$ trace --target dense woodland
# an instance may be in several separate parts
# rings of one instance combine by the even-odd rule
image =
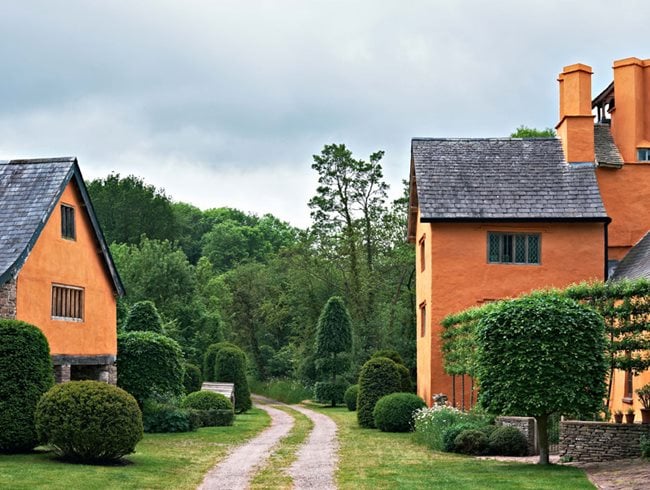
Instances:
[[[377,348],[396,349],[413,373],[415,369],[414,280],[413,246],[406,242],[407,195],[389,203],[381,166],[382,152],[373,153],[367,160],[356,159],[344,145],[326,145],[311,164],[320,181],[309,203],[313,224],[307,229],[297,229],[269,214],[258,216],[231,208],[199,209],[191,204],[173,201],[162,189],[157,189],[135,176],[112,175],[87,183],[93,204],[128,294],[119,302],[118,323],[122,324],[129,306],[140,300],[153,300],[163,317],[166,333],[181,343],[187,360],[200,365],[207,346],[225,339],[240,345],[248,354],[250,372],[259,379],[280,378],[297,379],[310,386],[324,376],[315,360],[315,336],[319,313],[331,296],[342,296],[352,318],[353,350],[346,360],[348,380],[355,381],[360,367]]]

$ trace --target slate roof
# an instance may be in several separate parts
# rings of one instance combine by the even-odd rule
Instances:
[[[623,166],[623,160],[617,147],[614,142],[609,124],[598,123],[594,125],[594,146],[596,162],[597,166],[605,166],[619,168]]]
[[[120,295],[124,295],[124,289],[96,218],[75,157],[63,157],[60,158],[0,161],[0,284],[3,284],[18,274],[67,185],[72,179],[76,183],[93,227],[109,273],[113,280],[115,291]]]
[[[560,140],[555,138],[541,139],[438,139],[416,138],[412,140],[411,153],[421,221],[554,221],[609,221],[602,202],[595,175],[593,163],[568,164],[565,160]]]
[[[645,278],[650,279],[650,230],[627,254],[619,264],[610,278],[611,281],[626,279],[634,279]]]

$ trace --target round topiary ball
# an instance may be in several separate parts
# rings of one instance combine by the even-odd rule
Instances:
[[[203,380],[210,382],[216,381],[215,374],[215,363],[217,354],[220,349],[226,347],[239,348],[237,345],[225,341],[212,344],[208,346],[205,352],[203,362]]]
[[[222,394],[209,391],[199,391],[188,394],[182,401],[180,406],[183,408],[201,410],[233,410],[233,406],[230,400]]]
[[[400,375],[396,363],[388,358],[379,357],[377,358],[372,358],[365,363],[361,370],[359,378],[359,392],[357,404],[357,419],[360,426],[367,428],[375,428],[373,411],[378,400],[386,395],[400,391]]]
[[[34,420],[35,409],[40,398],[54,383],[53,372],[48,343],[43,333],[35,326],[17,320],[0,320],[0,452],[20,452],[32,450],[37,445],[37,437]]]
[[[163,335],[152,332],[128,332],[118,335],[118,358],[117,362],[118,378],[118,385],[136,398],[140,404],[147,399],[155,397],[177,397],[184,394],[183,378],[184,372],[184,361],[182,351],[178,343],[174,340]]]
[[[375,426],[384,432],[407,432],[412,430],[413,413],[417,410],[426,407],[425,402],[417,395],[410,393],[394,393],[385,396],[378,400],[373,411]]]
[[[488,439],[484,432],[477,429],[469,429],[461,432],[457,435],[454,441],[454,446],[455,452],[471,455],[477,455],[486,454],[488,447]]]
[[[201,371],[199,367],[193,364],[189,363],[185,363],[185,369],[183,379],[183,383],[186,394],[192,393],[201,390],[202,382]]]
[[[124,390],[108,384],[96,381],[73,381],[55,386],[44,395],[38,404],[36,412],[36,425],[39,437],[42,442],[51,445],[58,453],[67,458],[87,462],[96,462],[116,460],[134,451],[136,445],[143,437],[142,414],[135,399]]]
[[[488,439],[490,453],[497,455],[508,456],[525,456],[528,452],[528,446],[527,441],[523,433],[514,427],[510,426],[501,426],[493,430]]]
[[[247,411],[252,407],[252,403],[248,383],[246,376],[246,355],[242,350],[236,347],[223,347],[218,351],[215,362],[215,376],[217,381],[228,382],[234,383],[235,410],[240,413]]]
[[[127,332],[138,331],[148,331],[163,334],[163,323],[160,315],[155,305],[152,301],[141,301],[135,303],[130,309],[124,324],[123,327],[123,331]]]
[[[352,385],[345,391],[344,396],[344,401],[349,411],[356,411],[357,407],[357,401],[359,389],[359,385],[357,383],[356,385]]]

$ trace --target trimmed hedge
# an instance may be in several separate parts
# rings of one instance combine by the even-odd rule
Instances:
[[[144,432],[151,433],[167,433],[188,432],[193,431],[202,426],[202,415],[195,410],[183,409],[171,403],[163,403],[152,400],[146,400],[143,404],[143,418]]]
[[[155,305],[152,301],[141,301],[135,303],[130,309],[126,319],[122,328],[123,332],[144,331],[148,331],[163,334],[163,323],[160,315]]]
[[[221,348],[227,347],[236,348],[240,348],[237,346],[229,342],[223,341],[225,342],[220,342],[209,345],[205,352],[203,362],[203,381],[213,382],[217,380],[215,376],[215,363],[217,354]]]
[[[143,438],[142,415],[135,399],[125,391],[112,385],[96,381],[73,381],[54,386],[41,398],[36,411],[36,425],[40,441],[55,448],[56,452],[67,458],[87,462],[116,460],[127,454],[134,452],[136,444]]]
[[[528,452],[528,445],[525,436],[517,428],[510,426],[502,426],[496,428],[490,435],[488,440],[490,452],[495,455],[510,456],[525,456]]]
[[[215,362],[215,376],[217,381],[234,383],[235,410],[240,413],[247,411],[252,407],[252,403],[246,375],[246,355],[242,350],[236,347],[224,347],[218,350]]]
[[[443,430],[442,435],[442,447],[443,451],[448,452],[456,452],[455,444],[455,440],[458,435],[463,432],[467,430],[480,430],[476,423],[468,422],[462,422],[452,425]]]
[[[378,400],[386,395],[400,391],[400,375],[396,363],[388,358],[379,357],[368,360],[362,367],[359,378],[359,392],[357,404],[357,419],[360,426],[367,428],[375,428],[373,411]]]
[[[405,366],[402,358],[398,352],[392,349],[382,349],[375,352],[372,356],[372,358],[384,357],[392,360],[397,364],[401,379],[401,392],[413,392],[414,388],[408,368]]]
[[[416,410],[426,407],[425,402],[417,395],[410,393],[394,393],[385,396],[378,400],[373,411],[375,426],[384,432],[408,432],[413,430],[413,415]]]
[[[188,394],[200,391],[202,386],[202,378],[201,371],[199,367],[193,364],[189,363],[184,364],[185,369],[183,378],[183,382],[185,393]]]
[[[45,336],[37,327],[20,321],[2,319],[0,323],[0,452],[20,452],[32,450],[38,444],[34,416],[37,404],[42,395],[54,384],[53,369],[50,356],[48,343]]]
[[[228,410],[233,410],[233,406],[230,400],[222,394],[209,391],[199,391],[190,394],[183,399],[181,403],[181,408],[200,410],[209,410],[213,409]]]
[[[339,381],[335,383],[326,381],[322,382],[317,382],[314,387],[314,398],[316,402],[333,404],[332,406],[343,403],[344,399],[344,395],[349,385],[344,381]]]
[[[477,429],[469,429],[463,431],[455,437],[454,444],[455,452],[471,455],[481,455],[486,453],[488,449],[488,439],[484,432]]]
[[[140,404],[150,398],[165,398],[182,396],[184,392],[183,380],[184,372],[184,363],[182,351],[178,343],[174,340],[163,335],[152,332],[128,332],[118,335],[118,358],[117,362],[118,376],[118,385],[133,395]]]
[[[357,401],[359,389],[359,385],[355,384],[348,387],[344,394],[344,401],[349,411],[356,411],[357,407]]]
[[[404,365],[403,360],[401,356],[396,350],[392,349],[381,349],[376,351],[372,354],[371,358],[385,357],[390,359],[399,365],[399,364]]]

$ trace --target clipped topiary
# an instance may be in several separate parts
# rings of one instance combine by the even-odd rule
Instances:
[[[228,382],[234,383],[235,409],[239,413],[247,411],[252,407],[252,403],[248,383],[246,376],[246,355],[242,350],[236,347],[223,347],[218,352],[215,363],[215,376],[217,381]]]
[[[197,411],[186,409],[182,409],[170,401],[164,402],[148,399],[143,402],[142,407],[144,431],[148,433],[169,433],[188,432],[193,431],[202,426],[202,417]]]
[[[344,401],[349,411],[356,411],[357,407],[357,401],[359,389],[359,385],[355,384],[350,386],[344,393]]]
[[[215,374],[215,363],[217,354],[220,349],[225,347],[240,348],[237,346],[229,342],[220,342],[209,345],[204,355],[203,364],[203,380],[210,382],[216,381]]]
[[[373,411],[375,426],[384,432],[410,432],[413,428],[413,413],[417,410],[426,407],[425,402],[417,395],[410,393],[394,393],[385,396],[378,400]]]
[[[233,410],[233,406],[230,400],[222,394],[209,391],[199,391],[190,394],[185,397],[181,403],[181,407],[190,409],[203,410],[219,409],[220,410]]]
[[[17,320],[0,320],[0,452],[19,452],[32,450],[38,444],[34,418],[35,409],[40,398],[54,383],[53,372],[48,343],[42,332],[35,326]]]
[[[343,403],[344,399],[344,394],[349,385],[344,381],[338,381],[334,383],[327,381],[323,382],[317,382],[314,387],[314,399],[319,403],[334,405]]]
[[[177,397],[183,395],[184,391],[183,381],[184,371],[184,363],[182,351],[178,343],[174,340],[162,335],[152,332],[128,332],[118,335],[118,359],[117,363],[118,377],[118,385],[133,395],[140,404],[146,399],[156,397],[161,398]]]
[[[527,441],[523,433],[514,427],[510,426],[503,426],[495,428],[489,436],[489,449],[492,454],[506,456],[525,456],[528,452],[528,446]]]
[[[155,305],[152,301],[141,301],[136,303],[130,308],[122,329],[126,332],[141,331],[148,331],[163,334],[163,323],[160,315]]]
[[[456,452],[455,444],[455,440],[458,435],[462,432],[468,430],[480,430],[475,423],[469,422],[461,422],[452,425],[443,430],[442,435],[442,447],[443,451],[448,452]],[[486,433],[486,437],[488,436]]]
[[[401,387],[400,391],[405,392],[412,392],[414,389],[410,374],[408,368],[404,364],[402,358],[398,352],[392,349],[382,349],[375,352],[372,356],[372,358],[383,357],[391,359],[397,364],[400,374],[401,382],[400,380]]]
[[[48,444],[64,457],[87,462],[116,460],[134,451],[137,443],[142,439],[143,433],[142,415],[135,399],[125,391],[112,385],[96,381],[74,381],[55,386],[44,395],[37,406],[36,415],[36,426],[41,442]]]
[[[192,393],[201,390],[202,384],[201,371],[199,367],[193,364],[189,363],[185,363],[184,367],[185,367],[183,379],[183,383],[186,394]]]
[[[488,448],[488,439],[484,432],[476,429],[469,429],[463,431],[455,437],[454,444],[455,452],[471,455],[481,455],[486,453]]]
[[[361,370],[359,378],[359,392],[357,404],[357,419],[360,426],[367,428],[375,428],[373,411],[378,400],[386,395],[400,391],[400,377],[397,364],[388,358],[379,357],[377,358],[372,358],[365,363]]]
[[[392,360],[397,364],[405,365],[401,356],[396,350],[392,349],[381,349],[374,352],[371,357],[373,358],[382,357],[388,358]]]

